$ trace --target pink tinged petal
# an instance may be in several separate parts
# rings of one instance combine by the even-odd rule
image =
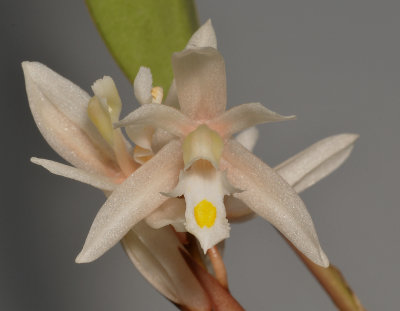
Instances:
[[[202,121],[211,119],[219,115],[225,110],[226,104],[226,77],[224,60],[220,53],[214,48],[206,47],[207,48],[189,49],[173,54],[172,58],[172,62],[178,97],[180,106],[183,113],[193,119]]]
[[[189,49],[205,47],[210,47],[217,48],[217,42],[215,32],[212,25],[211,20],[209,20],[205,23],[193,34],[186,47],[186,49]],[[165,105],[173,107],[179,109],[179,103],[177,95],[175,78],[174,79],[169,90],[168,95],[164,103]]]
[[[99,257],[118,242],[135,224],[149,215],[164,202],[168,198],[159,193],[171,191],[178,181],[179,172],[183,166],[181,147],[181,143],[175,140],[171,142],[162,149],[150,160],[138,169],[129,177],[113,192],[99,211],[92,225],[84,246],[81,252],[76,259],[76,262],[81,263],[93,261]]]
[[[354,143],[358,136],[354,134],[341,134],[325,138],[287,160],[274,169],[281,176],[299,193],[310,187],[337,169],[348,157],[353,149]]]
[[[215,49],[217,49],[217,40],[215,32],[210,19],[208,19],[192,36],[187,45],[186,44],[186,49],[189,49],[205,47],[211,47]]]
[[[160,128],[178,137],[182,137],[187,133],[194,129],[193,122],[178,110],[174,108],[158,104],[146,104],[135,110],[122,120],[114,124],[115,127],[126,127],[126,131],[130,139],[142,148],[149,149],[151,148],[149,137],[148,128]]]
[[[212,306],[212,310],[217,311],[245,311],[242,307],[224,287],[210,274],[204,269],[185,252],[181,250],[182,255],[187,263],[202,285],[204,289],[209,296],[211,300]]]
[[[52,148],[67,161],[77,167],[82,169],[111,177],[116,177],[119,172],[110,149],[90,121],[87,115],[87,106],[89,99],[89,95],[71,82],[40,63],[28,62],[24,62],[22,65],[24,71],[26,87],[30,108],[36,123],[41,133]]]
[[[125,249],[132,261],[138,269],[150,283],[169,299],[178,304],[182,305],[191,310],[205,310],[211,310],[209,298],[179,252],[179,248],[183,247],[176,235],[171,227],[166,227],[156,230],[151,228],[141,221],[125,236],[122,242]]]
[[[326,267],[330,263],[321,248],[318,239],[312,220],[302,201],[293,189],[273,170],[235,141],[229,140],[226,145],[221,164],[227,168],[227,175],[232,184],[245,191],[233,195],[243,202],[256,213],[267,220],[273,225],[303,253],[312,261],[317,264]]]
[[[223,137],[229,137],[234,134],[248,128],[258,124],[270,122],[274,122],[290,120],[295,119],[295,116],[283,116],[276,113],[268,109],[259,103],[247,103],[235,107],[227,111],[223,114],[211,121],[207,123],[211,128],[219,132]]]
[[[43,167],[52,173],[61,176],[78,181],[84,183],[88,184],[96,188],[100,189],[104,191],[113,191],[119,185],[115,183],[110,179],[104,176],[92,173],[70,166],[64,164],[49,160],[32,157],[30,161]]]
[[[256,127],[251,127],[247,129],[238,134],[235,138],[236,142],[237,141],[244,146],[247,150],[252,151],[253,151],[254,148],[257,142],[259,136],[259,132]]]
[[[185,213],[186,207],[185,200],[180,198],[170,198],[165,201],[162,205],[146,218],[146,223],[154,229],[158,229],[169,225],[173,225],[173,226],[177,225],[179,229],[184,229],[183,225],[185,221]],[[180,232],[187,230],[176,230]]]

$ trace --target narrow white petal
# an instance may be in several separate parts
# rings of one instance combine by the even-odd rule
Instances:
[[[259,132],[256,127],[251,127],[247,129],[238,134],[235,138],[235,139],[247,149],[252,152],[257,142],[259,136]]]
[[[347,159],[351,152],[358,135],[354,134],[341,134],[326,138],[316,143],[287,160],[273,169],[298,193],[302,192],[330,174],[340,166]],[[227,209],[227,216],[230,221],[239,221],[248,219],[254,212],[245,205],[242,201],[230,196],[225,201],[225,205]]]
[[[355,141],[358,137],[358,135],[352,134],[341,134],[326,138],[316,143],[299,153],[290,158],[275,168],[276,172],[280,175],[299,193],[310,187],[334,171],[347,159],[351,152]]]
[[[154,286],[163,294],[176,303],[183,305],[189,309],[203,311],[210,310],[210,303],[208,298],[200,284],[187,265],[180,253],[178,249],[183,247],[170,227],[166,227],[156,230],[151,228],[141,221],[131,230],[123,240],[123,244],[125,249],[135,265],[138,269],[146,278]]]
[[[209,19],[194,33],[186,46],[186,49],[189,49],[205,47],[211,47],[217,49],[217,40],[215,32],[210,19]]]
[[[226,104],[226,77],[224,60],[220,53],[214,48],[206,47],[207,48],[189,49],[173,54],[172,59],[172,63],[177,90],[178,97],[181,110],[184,114],[195,120],[209,120],[219,115],[225,110]]]
[[[330,263],[321,248],[318,239],[312,220],[302,201],[290,185],[285,182],[274,170],[269,167],[238,143],[233,140],[229,140],[225,146],[223,157],[221,160],[221,166],[226,166],[228,177],[232,184],[245,191],[233,195],[243,202],[256,213],[267,220],[272,224],[302,252],[311,260],[315,263],[325,267]]]
[[[106,191],[114,191],[117,186],[112,180],[104,176],[92,173],[70,166],[64,164],[49,160],[32,157],[30,161],[43,167],[52,173],[61,176],[78,181],[84,183],[88,184],[96,188]]]
[[[126,131],[130,139],[142,148],[149,149],[151,148],[151,138],[146,129],[156,128],[160,128],[178,137],[182,137],[194,128],[193,122],[178,110],[168,106],[157,104],[146,104],[135,110],[122,120],[114,124],[115,127],[126,127]]]
[[[263,106],[259,103],[246,103],[248,104],[243,104],[230,109],[223,114],[207,123],[210,127],[216,130],[225,137],[229,137],[234,134],[238,132],[258,124],[270,122],[275,122],[295,119],[295,116],[283,116],[276,113],[270,110]]]
[[[181,143],[175,140],[171,142],[158,152],[154,157],[139,168],[129,177],[113,192],[99,211],[92,225],[84,246],[81,252],[77,257],[76,262],[80,263],[93,261],[99,257],[118,242],[135,224],[149,215],[168,198],[159,192],[169,192],[177,184],[179,172],[183,166],[181,147]]]
[[[154,229],[158,229],[164,227],[168,225],[179,225],[185,223],[185,211],[186,207],[185,200],[180,198],[170,198],[165,201],[162,205],[146,218],[146,223]]]
[[[116,165],[111,150],[90,121],[87,114],[87,106],[89,99],[89,95],[71,82],[40,63],[25,62],[22,64],[24,72],[26,87],[29,103],[33,116],[38,127],[43,136],[52,148],[67,161],[77,167],[82,169],[111,177],[118,175],[119,170]]]
[[[140,67],[139,71],[135,78],[133,85],[134,89],[134,94],[140,105],[148,104],[151,103],[152,99],[152,95],[151,93],[153,85],[152,75],[150,69],[151,68],[144,67]]]

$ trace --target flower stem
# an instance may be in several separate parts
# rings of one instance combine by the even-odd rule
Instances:
[[[339,310],[346,311],[367,311],[362,305],[358,298],[349,286],[341,273],[335,266],[331,265],[329,267],[325,268],[317,265],[312,262],[306,257],[289,241],[285,238],[288,243],[325,290]]]
[[[227,272],[221,255],[216,246],[211,247],[213,248],[208,249],[207,254],[211,262],[213,269],[215,273],[215,276],[219,283],[226,289],[228,289],[228,287]]]

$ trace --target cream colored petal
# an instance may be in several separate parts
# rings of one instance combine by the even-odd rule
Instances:
[[[208,19],[192,36],[187,45],[186,44],[186,49],[189,49],[205,47],[211,47],[215,49],[217,49],[217,40],[215,32],[210,19]]]
[[[92,173],[73,167],[64,164],[49,160],[32,157],[30,161],[43,167],[52,173],[61,176],[78,181],[84,183],[88,184],[96,188],[100,189],[104,191],[113,191],[118,185],[108,178],[104,176]]]
[[[185,211],[186,207],[185,200],[180,198],[170,198],[165,201],[162,205],[146,218],[146,223],[154,229],[158,229],[164,227],[168,225],[177,225],[185,223]]]
[[[140,105],[148,104],[152,102],[152,97],[151,90],[152,92],[153,83],[152,76],[150,68],[144,67],[140,67],[139,71],[135,78],[133,85],[134,90],[134,94]]]
[[[347,159],[351,152],[358,135],[354,134],[341,134],[326,138],[316,143],[275,167],[275,171],[290,185],[299,193],[305,190],[330,174],[340,166]],[[253,211],[247,207],[244,203],[237,199],[230,196],[225,201],[225,205],[227,209],[227,216],[230,221],[240,221],[245,220],[253,215]]]
[[[154,286],[162,293],[174,302],[184,306],[190,310],[210,310],[210,303],[208,298],[197,279],[190,270],[180,253],[179,248],[184,249],[170,226],[155,230],[151,228],[143,222],[139,222],[127,235],[123,241],[124,248],[138,269],[146,278]]]
[[[254,151],[253,150],[257,142],[259,136],[259,132],[256,127],[251,127],[247,129],[238,134],[235,138],[236,142],[237,141],[250,151]]]
[[[174,108],[163,105],[155,104],[146,104],[135,110],[122,120],[114,124],[115,127],[126,127],[126,131],[130,139],[136,144],[146,149],[151,149],[151,138],[146,131],[149,127],[154,128],[160,128],[167,131],[175,136],[182,137],[194,128],[193,122],[178,110]]]
[[[186,47],[186,49],[191,49],[195,48],[208,47],[217,48],[217,41],[215,33],[210,19],[205,23],[193,34]],[[179,103],[176,90],[176,83],[174,79],[169,90],[168,95],[164,103],[165,105],[173,107],[179,109]]]
[[[87,116],[87,106],[89,99],[88,94],[68,80],[62,77],[50,69],[39,63],[25,62],[22,64],[24,72],[26,87],[29,103],[33,116],[38,127],[43,136],[52,148],[67,161],[75,166],[84,170],[111,177],[117,177],[119,173],[119,169],[116,165],[111,151],[107,144],[97,131]]]
[[[178,181],[179,172],[183,166],[181,147],[181,143],[175,140],[171,142],[158,152],[154,157],[139,168],[118,187],[111,195],[99,211],[92,225],[84,246],[81,252],[77,257],[76,262],[80,263],[93,261],[99,257],[118,242],[135,224],[149,215],[168,198],[159,193],[171,191]]]
[[[225,110],[226,104],[226,83],[225,64],[223,58],[219,52],[215,48],[205,47],[207,48],[189,49],[173,54],[172,59],[172,63],[180,107],[183,113],[193,119],[202,121],[211,119],[219,115]]]
[[[282,116],[270,110],[263,106],[259,103],[247,103],[235,107],[227,111],[223,114],[207,123],[211,128],[217,130],[223,137],[229,137],[234,134],[238,132],[258,124],[270,122],[275,122],[295,119],[295,116]]]
[[[245,191],[233,195],[243,202],[256,213],[267,220],[272,224],[302,252],[311,260],[315,263],[325,267],[330,263],[321,248],[318,239],[312,220],[302,201],[290,185],[285,182],[274,170],[269,167],[238,143],[233,140],[229,140],[225,146],[224,152],[221,162],[221,166],[227,168],[227,175],[232,184]]]
[[[301,152],[290,158],[275,168],[276,172],[280,175],[299,193],[310,187],[331,173],[336,169],[347,159],[351,152],[355,141],[358,137],[358,135],[352,134],[341,134],[326,138],[314,144]]]

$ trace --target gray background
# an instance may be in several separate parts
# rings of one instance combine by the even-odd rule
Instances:
[[[262,136],[254,152],[270,165],[275,165],[316,141],[330,135],[343,132],[352,132],[361,134],[351,157],[340,170],[302,195],[314,220],[321,242],[331,261],[339,266],[368,310],[398,310],[399,280],[399,223],[400,216],[398,183],[400,150],[398,141],[400,108],[400,6],[398,1],[339,0],[335,1],[242,1],[236,0],[224,1],[198,0],[199,15],[202,22],[212,18],[227,66],[229,105],[258,101],[283,114],[297,114],[298,121],[260,126]],[[0,310],[175,310],[135,271],[119,245],[92,264],[78,265],[73,261],[82,246],[94,216],[104,200],[103,195],[90,187],[51,175],[44,170],[29,163],[30,155],[59,160],[40,135],[31,117],[26,98],[20,62],[24,60],[41,61],[87,90],[93,81],[106,74],[114,77],[128,110],[134,106],[131,87],[109,55],[90,19],[83,1],[2,1],[0,5],[1,55],[1,150],[0,285]],[[269,224],[259,218],[243,224],[234,225],[226,248],[226,260],[232,292],[247,310],[335,310],[330,301],[312,277]]]

